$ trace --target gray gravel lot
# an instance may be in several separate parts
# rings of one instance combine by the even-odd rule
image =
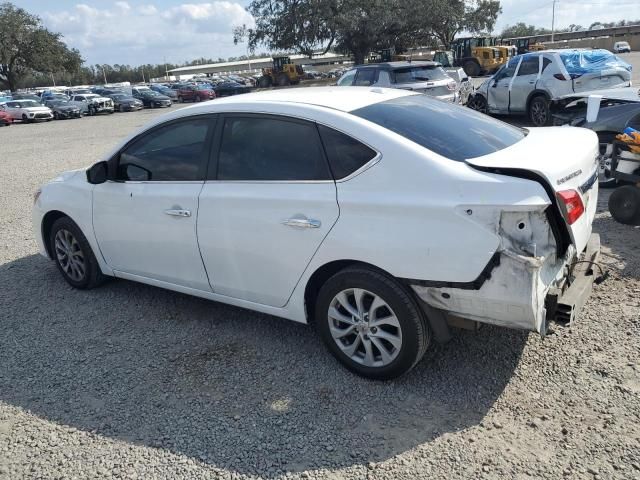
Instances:
[[[0,322],[0,479],[198,478],[550,478],[640,478],[640,229],[616,224],[606,210],[607,193],[602,194],[595,226],[604,241],[603,261],[612,277],[596,288],[581,320],[570,328],[557,328],[545,339],[529,333],[486,327],[477,332],[460,331],[448,345],[434,347],[410,374],[395,382],[370,382],[348,373],[327,353],[311,328],[284,320],[127,281],[112,281],[90,292],[75,291],[63,281],[53,264],[37,255],[29,221],[34,188],[62,171],[90,164],[119,139],[163,111],[145,111],[0,129]]]

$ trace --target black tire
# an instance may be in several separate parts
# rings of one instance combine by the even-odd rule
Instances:
[[[633,185],[626,185],[616,189],[610,196],[608,204],[609,210],[614,219],[620,223],[628,225],[640,225],[640,188]]]
[[[481,72],[481,68],[477,61],[472,60],[468,60],[464,63],[463,68],[466,74],[470,77],[475,77],[479,76]]]
[[[59,120],[59,116],[58,112],[54,112],[54,118],[55,120]]]
[[[382,272],[365,267],[348,267],[333,276],[321,287],[317,298],[315,312],[315,324],[323,341],[334,357],[348,369],[364,377],[379,380],[384,380],[396,378],[410,371],[422,358],[430,343],[431,333],[424,314],[407,288],[391,277]],[[329,310],[335,297],[342,291],[355,288],[368,291],[382,299],[390,308],[397,319],[400,327],[402,341],[394,359],[385,365],[375,366],[366,366],[347,355],[338,345],[331,332],[330,325]],[[377,360],[383,363],[380,349],[376,346]],[[367,332],[372,336],[376,333],[372,329]],[[364,350],[363,340],[360,340],[360,347]],[[354,338],[360,334],[353,333]]]
[[[539,127],[548,126],[552,124],[552,116],[550,110],[548,99],[543,95],[538,95],[530,101],[528,109],[528,117],[534,126]]]
[[[68,217],[63,217],[55,221],[51,229],[49,237],[50,251],[58,269],[66,281],[75,288],[82,289],[92,289],[104,282],[105,277],[101,271],[94,254],[86,238],[78,226]],[[64,261],[64,257],[61,259],[57,253],[56,242],[56,235],[62,231],[69,232],[73,237],[78,248],[73,251],[80,251],[83,257],[84,271],[80,278],[73,278],[65,269],[63,265]]]
[[[22,122],[25,123],[30,123],[30,121],[27,116],[26,114],[22,114]]]
[[[278,76],[277,81],[277,85],[282,87],[287,86],[291,84],[289,77],[284,73],[282,73]]]
[[[178,96],[177,101],[178,99],[178,103],[184,103],[184,100],[182,96]]]
[[[599,159],[600,167],[598,180],[599,188],[614,188],[620,185],[618,180],[610,176],[611,157],[613,146],[613,142],[617,133],[607,132],[598,132],[599,144]]]
[[[268,88],[272,86],[272,84],[271,77],[267,76],[263,76],[258,79],[258,87],[261,88]]]
[[[467,100],[467,107],[468,107],[479,112],[488,114],[487,101],[483,95],[479,94],[475,94]]]
[[[125,109],[124,105],[120,105],[119,107],[119,111],[122,113],[126,112],[125,111]]]

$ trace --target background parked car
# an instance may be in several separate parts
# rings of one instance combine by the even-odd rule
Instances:
[[[416,91],[450,102],[457,102],[458,98],[456,94],[457,84],[442,68],[438,62],[387,62],[375,64],[357,66],[345,72],[343,76],[337,82],[338,86],[376,86]]]
[[[146,88],[136,88],[132,89],[132,96],[143,103],[144,107],[152,108],[169,107],[172,105],[172,101],[168,96],[160,94],[145,87]]]
[[[621,42],[616,42],[613,49],[614,53],[629,53],[631,52],[631,48],[628,42],[624,41],[619,41]]]
[[[9,126],[13,123],[13,119],[10,114],[0,109],[0,126]]]
[[[24,123],[29,123],[42,120],[43,121],[49,121],[54,118],[51,109],[42,105],[37,101],[28,99],[24,100],[13,100],[4,104],[0,105],[0,108],[10,115],[15,120],[20,120]]]
[[[177,96],[178,98],[177,92],[173,89],[172,89],[165,85],[151,85],[149,88],[153,91],[154,91],[162,95],[164,95],[168,97],[173,101],[177,101]]]
[[[178,90],[178,101],[182,103],[183,102],[188,101],[197,102],[210,100],[216,98],[216,93],[210,88],[202,86],[189,85],[185,85]]]
[[[569,125],[591,129],[598,134],[600,145],[600,161],[599,182],[601,187],[610,188],[618,186],[619,182],[612,176],[611,163],[615,137],[629,127],[640,130],[640,91],[635,87],[628,87],[577,93],[571,94],[552,102],[552,108],[555,125]],[[595,120],[591,122],[587,121],[587,102],[590,95],[598,95],[602,97],[599,110]],[[618,172],[630,174],[640,174],[638,162],[623,159],[627,154],[623,153],[616,168]]]
[[[40,98],[41,99],[41,103],[46,105],[47,102],[51,100],[63,100],[68,101],[70,98],[66,95],[62,93],[56,92],[43,92]]]
[[[631,66],[607,50],[550,50],[516,56],[483,83],[469,99],[468,107],[486,113],[527,115],[535,126],[551,125],[553,118],[550,109],[550,100],[570,94],[592,90],[628,86],[631,81]]]
[[[39,103],[41,102],[41,98],[38,96],[34,94],[28,93],[21,93],[15,92],[11,94],[12,100],[31,100],[35,101]]]
[[[81,95],[75,95],[70,99],[70,104],[75,105],[80,109],[81,114],[94,115],[100,113],[113,113],[114,109],[112,100],[107,97],[102,97],[96,94],[83,94]]]
[[[114,110],[121,112],[134,111],[139,110],[144,108],[144,105],[142,101],[137,99],[130,95],[123,93],[115,93],[108,96],[114,101]]]
[[[251,91],[251,88],[243,84],[233,81],[222,81],[211,86],[215,93],[215,97],[219,97],[235,95],[239,94],[248,93]]]
[[[51,109],[56,120],[60,119],[77,118],[81,118],[82,115],[78,106],[69,102],[69,100],[59,99],[51,99],[45,101],[45,105]]]

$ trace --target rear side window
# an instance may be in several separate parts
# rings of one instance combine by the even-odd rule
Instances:
[[[544,72],[547,67],[552,63],[552,60],[546,57],[543,57],[542,72]]]
[[[528,56],[523,59],[518,71],[517,76],[533,75],[533,74],[537,75],[539,68],[539,56]]]
[[[334,178],[338,180],[348,176],[362,167],[376,156],[377,152],[353,138],[349,136],[323,125],[319,125],[318,127]]]
[[[229,117],[225,121],[218,160],[217,180],[254,181],[297,181],[330,180],[331,176],[328,166],[323,154],[317,130],[314,124],[266,116],[264,117]]]
[[[460,161],[493,153],[514,144],[525,137],[524,131],[475,111],[421,95],[410,95],[374,104],[351,112],[351,113],[388,129],[440,155],[455,161]]]
[[[208,136],[213,120],[209,118],[200,118],[170,124],[159,128],[137,140],[125,148],[120,155],[117,176],[118,180],[131,181],[191,181],[202,180],[209,149]]]

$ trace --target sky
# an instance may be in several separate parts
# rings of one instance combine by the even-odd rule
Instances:
[[[62,33],[67,44],[78,49],[89,64],[104,63],[113,64],[180,63],[199,58],[224,58],[246,54],[246,44],[233,45],[232,27],[243,25],[253,26],[253,19],[245,10],[250,0],[142,0],[10,0],[16,5],[40,16],[50,30]],[[640,18],[640,0],[556,0],[556,26],[560,28],[575,24],[587,26],[596,21],[602,22]],[[519,22],[551,28],[553,0],[501,0],[502,12],[494,30],[498,34],[505,26]]]

